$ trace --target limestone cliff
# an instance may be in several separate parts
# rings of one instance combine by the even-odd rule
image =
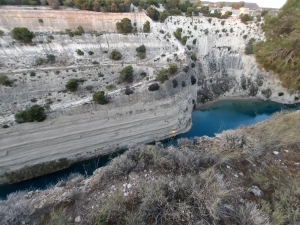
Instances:
[[[141,30],[144,21],[151,20],[144,14],[107,14],[78,11],[63,11],[19,9],[4,9],[0,15],[0,29],[10,30],[15,26],[25,26],[37,32],[32,44],[26,45],[13,41],[7,31],[0,41],[0,56],[1,64],[0,73],[6,74],[14,83],[13,87],[0,86],[1,104],[0,124],[10,125],[9,129],[0,129],[0,182],[13,182],[41,175],[67,166],[72,162],[111,152],[131,145],[159,140],[187,131],[191,125],[191,113],[194,108],[208,101],[223,97],[238,96],[254,96],[265,99],[264,90],[271,90],[270,100],[286,103],[294,103],[297,93],[289,93],[281,87],[276,77],[257,68],[254,58],[244,54],[245,45],[251,37],[262,40],[263,36],[256,24],[244,25],[237,20],[229,19],[222,26],[221,21],[214,19],[210,25],[206,18],[196,17],[190,18],[174,16],[167,19],[165,23],[156,23],[151,21],[151,34],[142,33],[123,35],[112,32],[115,22],[127,17],[137,22],[137,31]],[[20,110],[35,104],[43,104],[52,103],[47,113],[48,117],[44,123],[15,124],[13,115]],[[155,92],[148,91],[148,86],[153,83],[158,70],[168,67],[170,63],[178,64],[179,70]],[[134,65],[134,84],[128,84],[134,93],[128,96],[124,94],[124,85],[118,81],[119,71],[127,65]],[[99,90],[105,90],[110,98],[110,104],[103,106],[92,103],[92,93]],[[81,79],[83,82],[76,93],[65,92],[65,83],[72,78]],[[57,31],[76,28],[80,24],[87,32],[81,36],[70,37]],[[172,34],[178,27],[182,28],[182,36],[187,36],[187,42],[184,47]],[[51,53],[56,59],[54,64],[37,65],[36,60],[45,57]],[[146,58],[141,60],[136,55],[136,48],[143,44],[147,47]],[[108,57],[113,48],[119,50],[122,55],[121,61],[113,61]],[[108,92],[106,85],[112,84],[116,87]],[[84,51],[84,55],[76,54],[77,49]],[[191,81],[193,75],[197,82],[193,85]],[[172,82],[175,78],[178,84],[174,86]],[[197,59],[190,59],[194,52]],[[285,93],[282,97],[278,96],[279,92]],[[42,16],[43,23],[37,21]],[[88,32],[96,28],[97,32]]]

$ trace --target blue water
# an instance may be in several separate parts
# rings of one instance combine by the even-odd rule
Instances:
[[[164,141],[164,143],[176,145],[179,138],[192,138],[196,136],[203,136],[205,135],[213,137],[215,133],[219,133],[224,130],[233,129],[245,125],[252,125],[267,119],[274,113],[283,110],[293,110],[300,109],[300,105],[286,105],[277,103],[258,100],[224,100],[205,107],[199,110],[194,111],[192,117],[193,126],[188,132],[179,135],[174,138]],[[112,158],[121,153],[115,153],[111,155],[98,158],[77,163],[64,170],[29,180],[9,185],[4,185],[0,186],[0,199],[6,199],[8,194],[19,190],[29,190],[44,189],[57,183],[60,179],[68,177],[71,173],[80,173],[84,175],[91,175],[95,169],[105,165],[106,165]]]

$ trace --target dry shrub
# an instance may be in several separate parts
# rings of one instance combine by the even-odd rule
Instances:
[[[20,224],[23,222],[28,223],[34,211],[33,204],[31,200],[32,199],[27,199],[25,198],[26,192],[24,191],[25,192],[18,191],[20,192],[16,192],[9,195],[8,196],[6,201],[1,201],[0,204],[0,220],[2,225]]]

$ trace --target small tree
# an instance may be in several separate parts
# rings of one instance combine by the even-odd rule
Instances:
[[[191,56],[191,59],[194,61],[198,60],[197,59],[197,57],[195,53],[194,52]]]
[[[133,67],[130,65],[125,67],[119,72],[120,74],[119,78],[121,82],[126,82],[131,83],[133,80]]]
[[[150,91],[154,91],[159,90],[159,84],[158,83],[154,83],[150,85],[149,84],[148,90]]]
[[[136,47],[137,54],[140,58],[141,59],[147,58],[146,57],[146,49],[144,45],[139,46],[137,49]]]
[[[178,69],[178,66],[175,64],[170,64],[169,67],[168,72],[171,74],[176,73]]]
[[[105,92],[104,91],[100,91],[93,94],[93,100],[97,103],[103,105],[103,104],[107,104],[109,102],[106,97],[105,94]]]
[[[143,26],[143,32],[148,33],[150,32],[150,22],[148,21],[146,21]]]
[[[78,85],[79,87],[78,80],[79,79],[70,79],[65,86],[67,90],[72,91],[70,92],[74,92],[77,91]]]
[[[22,41],[21,42],[27,43],[31,42],[34,36],[33,32],[29,31],[27,28],[21,27],[15,27],[12,31],[12,38],[18,41]]]
[[[51,63],[55,62],[55,56],[51,54],[48,54],[47,56],[47,60],[50,64]]]
[[[5,75],[0,75],[0,84],[4,86],[12,86],[13,82],[12,80],[8,80],[10,79]]]
[[[45,108],[41,106],[36,105],[27,109],[16,114],[15,115],[15,119],[17,123],[31,122],[35,121],[40,122],[44,121],[46,117],[45,110]]]
[[[191,76],[191,83],[193,86],[196,82],[196,78],[193,76]]]
[[[120,52],[116,50],[113,50],[110,55],[110,59],[116,60],[120,60],[122,56]]]
[[[165,83],[163,82],[169,79],[168,76],[169,70],[167,69],[162,69],[164,70],[160,70],[157,75],[156,78],[156,80],[162,82],[160,83]]]
[[[133,28],[131,22],[131,20],[127,18],[124,18],[120,21],[122,22],[117,22],[116,25],[117,31],[121,33],[131,33]]]

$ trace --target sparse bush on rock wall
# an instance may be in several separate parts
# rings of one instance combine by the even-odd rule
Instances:
[[[34,36],[34,33],[28,30],[27,28],[23,27],[15,27],[12,31],[12,38],[18,41],[26,43],[30,43],[32,40]]]
[[[121,53],[119,51],[115,50],[113,50],[110,55],[110,59],[115,60],[120,60],[122,57]]]
[[[109,102],[106,97],[105,94],[105,92],[104,91],[100,91],[93,94],[93,100],[97,103],[103,105],[109,103]]]
[[[41,122],[45,120],[46,119],[45,108],[41,106],[35,105],[25,110],[15,114],[15,119],[17,123],[33,122],[34,121]]]
[[[148,90],[150,91],[154,91],[159,90],[159,84],[158,83],[154,83],[150,85],[149,84]]]

